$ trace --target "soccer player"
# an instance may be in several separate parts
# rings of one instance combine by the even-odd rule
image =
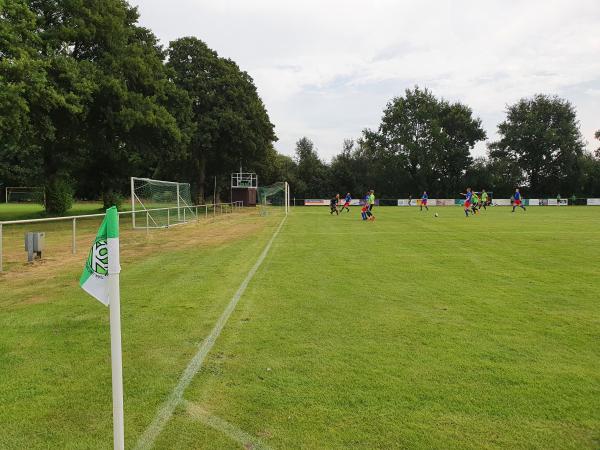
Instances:
[[[367,220],[368,218],[369,211],[368,210],[368,203],[365,202],[363,206],[361,208],[361,216],[362,220]]]
[[[425,207],[428,212],[428,205],[427,207],[428,200],[428,196],[427,191],[424,191],[422,196],[421,199],[420,211],[422,211],[423,207]]]
[[[464,207],[464,211],[467,218],[469,215],[469,209],[471,208],[472,196],[471,188],[469,187],[468,186],[466,193],[461,193],[461,195],[465,196]]]
[[[471,201],[472,205],[471,207],[473,214],[477,214],[480,200],[478,195],[476,192],[472,192],[472,199]]]
[[[350,212],[349,207],[350,203],[352,199],[351,194],[348,192],[345,197],[345,201],[340,211],[341,212],[345,209],[348,211],[346,212]]]
[[[367,192],[364,198],[364,205],[361,211],[363,213],[364,213],[363,219],[372,221],[375,220],[375,216],[372,213],[372,209],[374,202],[374,191],[370,190],[372,191],[367,191]]]
[[[409,207],[412,206],[412,196],[413,195],[409,194],[408,199],[408,205]]]
[[[522,203],[522,200],[520,190],[517,188],[513,196],[514,197],[514,201],[512,209],[512,213],[514,213],[517,206],[518,207],[519,207],[526,211],[526,209]]]
[[[481,195],[481,206],[483,206],[484,210],[486,210],[488,205],[488,194],[485,189],[483,189]]]
[[[336,213],[336,215],[339,215],[339,212],[337,208],[339,200],[339,194],[336,194],[330,201],[330,214]]]

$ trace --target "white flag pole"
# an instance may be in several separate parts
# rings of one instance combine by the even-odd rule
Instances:
[[[109,287],[110,303],[109,307],[110,313],[111,354],[112,376],[113,410],[114,450],[124,450],[124,423],[123,400],[122,358],[121,339],[120,309],[119,274],[115,274],[109,274]]]
[[[113,420],[114,450],[124,450],[124,422],[123,399],[122,355],[121,336],[120,309],[120,297],[119,274],[120,270],[119,251],[119,239],[109,239],[108,244],[109,253],[108,266],[108,277],[110,324],[111,346],[112,383],[113,405]]]
[[[89,255],[79,283],[84,290],[109,308],[111,347],[112,386],[113,402],[113,418],[114,450],[124,450],[124,426],[123,393],[122,358],[120,313],[120,296],[119,275],[120,271],[119,226],[118,210],[113,206],[107,210]]]

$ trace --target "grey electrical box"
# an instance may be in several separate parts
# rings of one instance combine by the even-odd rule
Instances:
[[[45,233],[41,232],[27,232],[25,235],[25,249],[28,254],[28,261],[33,262],[34,256],[41,259],[43,248],[44,250]]]

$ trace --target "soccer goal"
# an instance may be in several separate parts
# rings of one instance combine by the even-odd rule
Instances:
[[[287,215],[289,211],[289,186],[287,182],[278,182],[271,185],[262,187],[258,187],[257,192],[258,207],[260,215],[264,216],[272,214],[283,214]]]
[[[184,223],[196,219],[196,212],[192,205],[190,185],[186,183],[131,177],[131,194],[132,220],[134,228],[162,228]]]
[[[36,187],[5,187],[5,199],[6,203],[13,203],[36,202],[41,204],[45,204],[45,189],[41,185]]]

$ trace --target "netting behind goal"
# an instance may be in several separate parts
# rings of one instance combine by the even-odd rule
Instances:
[[[261,215],[276,214],[285,214],[286,200],[286,182],[278,182],[271,185],[257,188],[257,193],[258,207]]]
[[[44,187],[5,187],[5,197],[6,203],[18,203],[27,202],[45,204],[45,192]]]
[[[133,215],[133,228],[154,228],[165,227],[187,222],[196,218],[194,207],[192,209],[191,192],[189,183],[183,183],[132,177],[131,182],[131,196]]]

